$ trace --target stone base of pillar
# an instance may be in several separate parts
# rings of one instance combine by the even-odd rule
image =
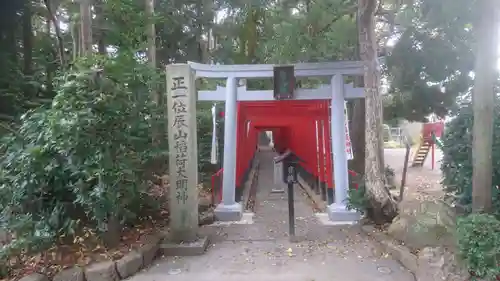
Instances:
[[[236,203],[231,205],[225,205],[222,203],[218,205],[217,206],[214,211],[216,219],[216,220],[221,221],[238,221],[242,219],[243,209],[242,205],[240,203]]]
[[[271,189],[271,193],[285,193],[286,187],[287,189],[286,183],[285,185],[282,181],[281,183],[277,184],[274,185],[274,188]]]
[[[328,208],[328,217],[330,221],[331,222],[338,225],[343,225],[341,224],[349,225],[356,224],[361,218],[361,214],[357,212],[354,210],[348,210],[346,206],[347,205],[333,203],[333,204],[329,205]]]

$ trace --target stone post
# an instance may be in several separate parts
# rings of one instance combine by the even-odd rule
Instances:
[[[197,240],[198,224],[198,192],[197,188],[198,180],[198,167],[196,109],[196,100],[195,77],[188,64],[173,64],[166,67],[167,83],[168,138],[169,146],[169,176],[170,187],[169,194],[170,222],[171,236],[172,242],[192,242]]]

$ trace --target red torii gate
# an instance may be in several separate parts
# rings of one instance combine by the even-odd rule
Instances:
[[[329,187],[333,187],[330,139],[329,141],[330,130],[329,126],[324,126],[324,133],[318,134],[318,143],[316,138],[317,134],[317,121],[328,125],[329,116],[328,112],[330,101],[326,100],[289,100],[285,101],[238,102],[238,118],[237,173],[237,181],[241,187],[244,175],[253,156],[258,142],[258,134],[262,131],[272,131],[276,152],[283,152],[289,148],[306,162],[300,165],[306,171],[323,182]],[[323,144],[327,145],[324,150]],[[328,137],[323,141],[324,136]]]
[[[327,188],[329,194],[333,194],[332,190],[334,186],[332,159],[330,141],[330,127],[323,124],[328,124],[330,101],[320,100],[288,100],[290,101],[244,102],[238,102],[237,125],[238,129],[237,136],[237,164],[236,179],[238,188],[242,188],[253,159],[258,144],[259,134],[264,131],[272,131],[275,150],[279,153],[283,153],[287,148],[293,151],[302,159],[306,161],[299,165]],[[215,187],[215,178],[223,175],[223,168],[213,175],[212,188],[219,189],[217,202],[221,200],[221,186]],[[331,203],[333,195],[324,194]],[[355,171],[349,171],[349,175],[356,175]],[[352,186],[357,187],[357,183]]]

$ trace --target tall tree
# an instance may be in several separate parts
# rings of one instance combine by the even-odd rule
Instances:
[[[92,47],[93,43],[92,38],[92,21],[91,4],[91,0],[80,0],[80,26],[81,30],[80,34],[81,38],[81,45],[82,55],[86,55],[92,52]]]
[[[473,211],[480,212],[487,212],[491,211],[492,205],[492,159],[493,130],[495,99],[495,86],[498,76],[497,64],[498,56],[498,43],[499,25],[498,16],[499,6],[497,0],[483,0],[479,2],[480,7],[478,17],[478,40],[476,52],[475,79],[473,94],[473,144],[472,148],[473,164],[473,176],[472,205]]]
[[[365,64],[364,79],[365,90],[366,124],[366,156],[365,169],[366,195],[369,203],[368,212],[369,216],[377,223],[391,222],[393,218],[397,215],[397,205],[386,188],[384,182],[383,164],[382,111],[382,101],[380,91],[380,81],[381,73],[377,53],[378,48],[375,31],[375,15],[378,5],[377,0],[358,0],[359,26],[359,45],[360,57]]]
[[[426,121],[426,117],[433,113],[441,117],[452,113],[457,106],[457,97],[468,96],[473,85],[473,81],[469,74],[474,70],[474,39],[478,33],[473,17],[477,8],[477,1],[463,0],[396,0],[403,5],[393,5],[388,14],[394,14],[393,21],[392,38],[398,38],[396,44],[391,48],[386,60],[387,72],[390,84],[387,102],[384,111],[384,116],[387,120],[403,118],[413,121]]]

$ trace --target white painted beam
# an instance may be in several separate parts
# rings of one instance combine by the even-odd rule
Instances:
[[[330,85],[324,85],[324,84],[315,89],[297,89],[295,93],[295,100],[328,100],[332,98],[332,89]],[[245,86],[240,86],[237,91],[237,101],[270,101],[274,100],[273,90],[247,90]],[[224,101],[226,97],[226,87],[217,86],[217,89],[213,91],[198,91],[198,101]],[[354,88],[352,84],[344,84],[345,99],[364,98],[364,88]]]
[[[269,64],[216,65],[203,64],[192,62],[187,62],[195,72],[197,77],[214,78],[225,78],[229,77],[242,78],[264,78],[273,77],[274,75],[273,69],[275,65]],[[295,77],[316,76],[329,76],[341,74],[342,75],[363,75],[363,62],[359,61],[339,61],[337,62],[315,63],[302,63],[294,64],[295,72]]]

